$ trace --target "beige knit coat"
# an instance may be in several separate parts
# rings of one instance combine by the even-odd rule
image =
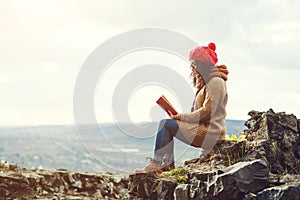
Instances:
[[[226,106],[228,97],[227,93],[226,82],[222,78],[218,77],[214,77],[204,86],[196,93],[195,99],[193,107],[193,112],[182,114],[181,120],[177,120],[180,130],[183,134],[187,140],[192,146],[206,148],[212,148],[212,146],[218,142],[225,140],[226,130],[225,122],[226,112]]]

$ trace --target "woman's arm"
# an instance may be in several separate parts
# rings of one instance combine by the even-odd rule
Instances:
[[[214,114],[218,112],[218,105],[222,104],[225,98],[226,94],[226,87],[223,80],[220,78],[213,78],[206,86],[206,90],[209,90],[202,94],[205,95],[204,101],[201,107],[197,109],[192,112],[188,113],[173,115],[169,112],[169,116],[173,119],[189,122],[191,122],[198,123],[202,121],[205,122],[209,121]],[[197,96],[195,100],[196,101],[200,101],[201,97]],[[201,102],[197,103],[201,105]]]
[[[205,99],[201,107],[197,109],[192,112],[188,113],[185,113],[181,115],[181,121],[191,122],[198,123],[202,121],[209,121],[211,116],[211,101],[210,96],[208,92],[206,92],[205,95]],[[197,96],[196,99],[196,101],[199,101],[201,97],[199,96]]]
[[[168,113],[171,119],[180,120],[181,120],[181,118],[182,114],[178,113],[179,114],[173,115],[169,110]]]
[[[214,78],[206,85],[206,89],[207,91],[202,95],[205,95],[205,99],[201,107],[197,109],[192,112],[183,114],[180,115],[180,120],[183,121],[198,123],[202,121],[203,122],[209,121],[214,115],[218,113],[218,109],[219,105],[223,104],[224,99],[225,101],[226,91],[226,86],[221,78]],[[196,99],[198,102],[198,105],[201,105],[201,102],[199,102],[202,98],[199,96],[197,96]]]
[[[173,114],[169,112],[168,115],[169,113],[170,118],[183,121],[199,123],[201,121],[209,121],[211,113],[211,110],[209,93],[207,91],[202,94],[203,95],[205,95],[205,97],[196,95],[196,99],[195,99],[194,103],[198,102],[198,105],[202,105],[201,107],[189,113],[186,113],[182,114],[178,113],[177,115],[173,115]],[[200,102],[202,98],[203,100],[204,98],[204,103]]]

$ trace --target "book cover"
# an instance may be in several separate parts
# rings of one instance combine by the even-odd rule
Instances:
[[[163,94],[156,102],[160,107],[168,113],[169,110],[173,115],[175,115],[177,114],[177,112],[170,102],[167,99]]]

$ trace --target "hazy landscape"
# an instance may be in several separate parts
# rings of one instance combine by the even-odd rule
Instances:
[[[144,158],[152,155],[155,136],[155,131],[157,128],[158,123],[147,123],[143,128],[127,123],[117,125],[115,124],[89,125],[75,127],[70,125],[66,126],[45,126],[23,127],[0,127],[0,159],[19,166],[29,168],[58,169],[66,169],[74,171],[87,172],[103,172],[108,171],[118,173],[128,173],[137,168],[142,167],[149,162]],[[175,153],[176,165],[182,165],[185,160],[200,156],[200,150],[189,146],[175,140]],[[238,134],[244,130],[244,121],[236,120],[226,120],[228,135]]]

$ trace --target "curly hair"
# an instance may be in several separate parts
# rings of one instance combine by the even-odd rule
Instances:
[[[197,78],[201,78],[202,82],[203,80],[203,84],[204,84],[208,83],[209,79],[209,75],[211,71],[211,70],[214,65],[210,63],[206,63],[199,61],[196,60],[191,63],[191,67],[195,67],[195,70],[192,71],[190,75],[190,76],[192,80],[192,84],[195,88],[197,84]]]

